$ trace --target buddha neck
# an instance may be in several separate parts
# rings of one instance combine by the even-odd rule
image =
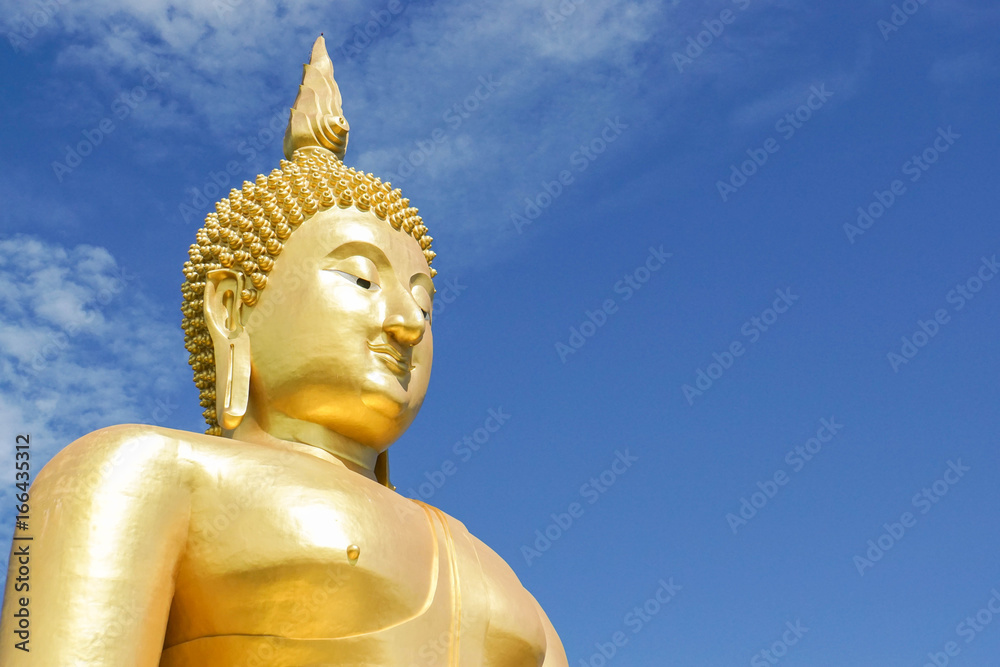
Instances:
[[[280,413],[268,415],[268,429],[264,429],[254,415],[251,409],[235,430],[224,434],[232,439],[285,448],[306,453],[331,462],[339,464],[376,482],[375,466],[378,453],[373,449],[317,424],[294,419]]]

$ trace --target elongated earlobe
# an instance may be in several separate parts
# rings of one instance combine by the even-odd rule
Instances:
[[[207,273],[205,287],[205,321],[213,342],[216,372],[216,412],[220,426],[225,430],[233,430],[239,425],[247,410],[250,380],[250,339],[243,326],[244,306],[241,296],[244,283],[244,275],[228,269],[215,269]]]

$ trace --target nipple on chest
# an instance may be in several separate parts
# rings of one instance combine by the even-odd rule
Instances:
[[[346,551],[349,561],[352,565],[356,565],[357,562],[360,555],[360,548],[357,544],[352,544],[348,546]]]

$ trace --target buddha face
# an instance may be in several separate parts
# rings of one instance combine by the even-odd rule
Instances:
[[[251,371],[250,396],[258,415],[278,412],[293,419],[317,424],[381,452],[405,431],[421,407],[429,381],[433,350],[430,318],[434,289],[425,257],[417,241],[372,214],[352,208],[319,211],[290,236],[270,275],[267,285],[244,325],[250,340]]]

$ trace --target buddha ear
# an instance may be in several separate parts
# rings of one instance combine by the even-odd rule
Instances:
[[[216,372],[216,412],[220,426],[225,430],[233,430],[238,426],[246,412],[249,394],[250,374],[250,339],[243,326],[244,319],[242,293],[245,279],[243,274],[229,269],[215,269],[207,273],[204,294],[204,312],[206,324],[213,342]]]

